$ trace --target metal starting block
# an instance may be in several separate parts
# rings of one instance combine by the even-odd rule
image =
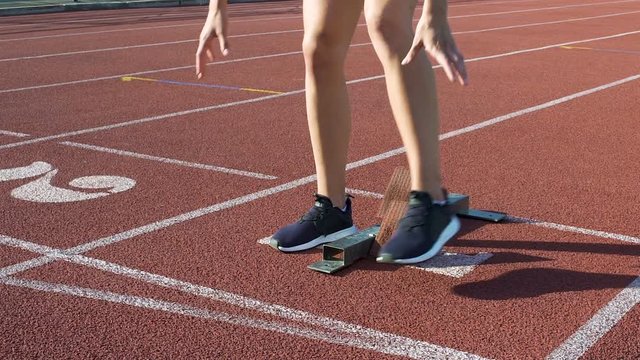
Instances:
[[[308,268],[324,273],[331,274],[336,272],[351,265],[360,259],[368,256],[374,241],[380,230],[380,225],[375,225],[357,233],[323,245],[322,252],[322,260],[309,265]],[[462,217],[494,222],[499,222],[505,218],[506,214],[502,213],[479,210],[469,208],[469,196],[465,195],[452,193],[448,195],[448,202],[455,210],[456,214]]]
[[[330,274],[349,266],[361,258],[367,257],[369,253],[374,240],[379,231],[380,226],[376,225],[369,228],[327,244],[323,244],[323,260],[310,264],[307,268],[321,272]]]
[[[469,207],[469,195],[457,194],[453,193],[448,195],[448,201],[450,205],[455,209],[456,214],[462,217],[494,222],[499,222],[506,217],[506,213],[493,212],[482,210],[473,209]]]

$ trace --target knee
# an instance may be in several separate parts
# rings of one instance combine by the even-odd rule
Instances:
[[[382,61],[395,58],[402,56],[409,48],[412,40],[413,32],[411,24],[396,17],[385,14],[383,11],[377,10],[365,12],[368,32],[375,50]]]
[[[340,68],[344,62],[346,52],[335,39],[333,39],[331,35],[326,33],[316,33],[314,34],[305,34],[302,45],[305,62],[307,69],[315,73],[326,71],[338,68]]]

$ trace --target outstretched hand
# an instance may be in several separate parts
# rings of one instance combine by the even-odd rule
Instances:
[[[417,55],[423,49],[443,68],[448,78],[452,82],[457,81],[462,85],[468,85],[468,79],[463,56],[456,45],[447,21],[443,20],[435,24],[429,24],[427,20],[421,18],[417,25],[416,31],[411,49],[403,60],[401,65],[408,65]]]
[[[214,11],[210,11],[201,32],[199,39],[199,43],[196,54],[196,75],[198,79],[204,78],[207,60],[212,61],[214,57],[215,39],[216,37],[218,40],[220,50],[223,56],[227,56],[229,53],[229,45],[227,39],[227,17],[226,8],[221,8]]]

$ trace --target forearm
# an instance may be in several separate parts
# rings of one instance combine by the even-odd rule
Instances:
[[[447,6],[448,8],[447,0],[424,0],[424,3],[422,15],[423,19],[428,20],[428,22],[434,21],[439,22],[447,20]]]
[[[226,0],[210,0],[209,7],[209,13],[217,13],[217,12],[222,10],[226,10],[227,5],[228,1]]]

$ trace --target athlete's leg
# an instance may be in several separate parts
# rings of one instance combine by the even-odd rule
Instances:
[[[417,0],[365,0],[365,14],[368,26],[368,30],[377,54],[384,68],[388,93],[391,106],[402,140],[406,149],[411,175],[412,189],[428,192],[434,200],[444,200],[441,183],[439,144],[439,123],[438,106],[433,71],[425,53],[421,51],[411,63],[403,66],[401,62],[411,47],[414,34],[412,21]]]
[[[345,199],[345,171],[351,127],[350,109],[344,75],[344,63],[351,40],[363,7],[363,0],[304,0],[303,6],[304,20],[304,35],[303,48],[306,67],[306,101],[308,122],[317,175],[317,192],[330,198],[334,206],[343,208]]]

